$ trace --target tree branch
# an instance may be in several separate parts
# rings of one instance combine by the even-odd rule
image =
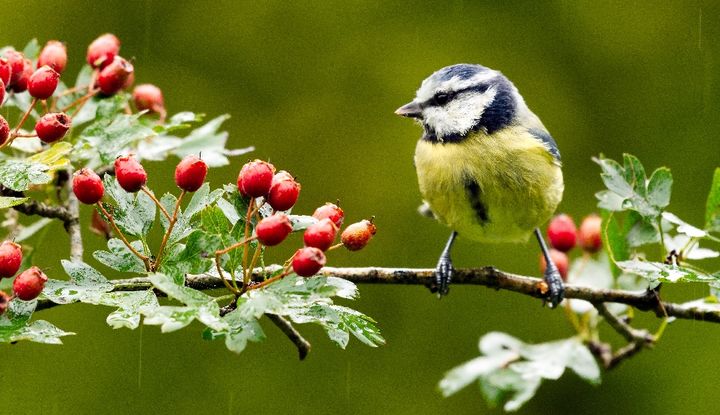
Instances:
[[[273,314],[265,314],[297,347],[299,355],[299,360],[304,360],[311,349],[311,344],[293,327],[289,321],[281,316]]]
[[[593,342],[589,343],[589,349],[599,358],[603,365],[608,370],[615,367],[624,360],[631,357],[646,347],[651,348],[654,344],[657,338],[645,330],[639,330],[632,327],[627,323],[613,314],[603,303],[595,303],[594,306],[602,317],[603,316],[610,326],[628,341],[627,345],[619,349],[613,354],[611,346],[607,343]]]
[[[720,323],[720,311],[706,309],[695,306],[660,301],[655,293],[642,291],[631,291],[611,289],[600,289],[569,284],[565,288],[565,298],[586,300],[594,304],[599,304],[611,302],[625,304],[642,311],[651,311],[660,317],[671,317]],[[514,292],[540,299],[545,299],[545,286],[542,279],[506,273],[491,267],[473,269],[457,269],[453,277],[453,285],[480,285]],[[429,285],[434,277],[434,269],[395,268],[345,268],[325,267],[317,275],[338,277],[360,284],[386,284]],[[194,289],[205,290],[225,288],[223,281],[216,276],[204,274],[200,275],[187,275],[186,285]],[[131,279],[111,280],[114,285],[113,291],[137,291],[151,289],[152,285],[146,277],[140,277]],[[267,274],[278,270],[281,266],[268,266],[264,271],[260,268],[253,270],[253,281],[262,281]],[[38,309],[50,308],[55,305],[44,299],[38,305]]]
[[[72,180],[66,180],[65,184],[68,193],[66,207],[67,211],[70,216],[70,220],[64,222],[65,229],[68,233],[70,240],[70,257],[72,261],[83,261],[83,244],[81,227],[79,217],[80,212],[79,202],[72,189]],[[72,177],[72,171],[67,171],[68,177]]]

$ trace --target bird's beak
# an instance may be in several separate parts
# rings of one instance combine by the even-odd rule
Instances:
[[[404,105],[396,110],[394,114],[405,117],[421,119],[422,117],[422,109],[420,105],[414,101]]]

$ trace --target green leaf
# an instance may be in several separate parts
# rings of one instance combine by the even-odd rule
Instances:
[[[647,187],[648,196],[647,194],[648,201],[651,205],[661,210],[668,206],[670,202],[673,179],[670,170],[664,167],[662,167],[655,170],[649,180]]]
[[[101,163],[109,164],[122,154],[125,149],[138,141],[153,137],[155,134],[152,129],[139,121],[140,114],[129,115],[125,114],[117,114],[117,105],[121,104],[120,97],[97,106],[97,121],[83,130],[79,139],[88,143],[99,152]],[[108,117],[111,119],[108,125]]]
[[[187,111],[175,114],[169,118],[169,120],[164,124],[153,127],[154,131],[159,134],[166,134],[178,130],[190,128],[192,123],[200,122],[204,118],[205,114],[198,114]]]
[[[644,261],[637,259],[621,261],[616,264],[627,272],[640,276],[651,282],[663,282],[667,283],[688,282],[703,282],[707,283],[716,282],[718,278],[676,265],[672,265],[656,262]]]
[[[711,232],[720,232],[720,168],[716,168],[714,174],[710,191],[707,197],[705,219],[705,228]]]
[[[317,222],[318,220],[311,216],[301,215],[288,215],[293,227],[293,232],[295,232],[307,229],[311,225]]]
[[[57,304],[68,304],[79,301],[92,304],[100,304],[100,299],[103,294],[113,290],[113,285],[105,277],[92,267],[82,262],[75,262],[63,260],[62,265],[66,272],[70,277],[70,281],[64,281],[49,279],[46,283],[43,293],[48,299]]]
[[[133,254],[121,240],[112,237],[107,243],[109,251],[98,250],[93,253],[94,258],[105,265],[120,272],[127,272],[142,273],[146,271],[144,264],[137,256]],[[130,244],[139,252],[147,255],[141,241],[135,241]]]
[[[142,308],[142,312],[145,316],[144,323],[148,325],[160,325],[162,333],[178,330],[188,325],[196,319],[212,329],[217,330],[223,330],[227,328],[227,323],[220,318],[218,305],[214,298],[194,289],[176,284],[171,277],[158,273],[149,275],[150,280],[156,288],[166,293],[169,297],[182,302],[186,306],[161,306],[150,309]]]
[[[40,320],[31,322],[29,321],[37,305],[37,301],[26,302],[18,299],[15,299],[9,303],[9,307],[6,313],[0,317],[0,342],[9,343],[25,340],[41,343],[50,344],[62,344],[60,337],[75,334],[70,332],[66,332],[46,321]]]
[[[10,159],[0,161],[0,184],[15,191],[24,191],[28,189],[30,185],[48,183],[51,179],[50,172],[57,169],[65,167],[69,162],[65,157],[73,147],[68,143],[57,143],[47,150],[22,160]]]
[[[256,319],[247,319],[240,316],[240,313],[235,310],[223,317],[223,321],[227,323],[227,327],[221,330],[206,329],[203,335],[205,339],[212,340],[219,338],[224,338],[226,346],[228,349],[236,353],[240,353],[246,348],[248,341],[257,342],[263,341],[266,337],[260,325]]]
[[[0,209],[4,209],[19,205],[29,200],[29,197],[14,197],[0,196]]]
[[[149,311],[159,307],[158,299],[151,289],[146,291],[126,292],[112,292],[104,294],[100,299],[100,303],[107,306],[119,307],[117,310],[109,314],[106,320],[109,326],[115,329],[126,327],[124,328],[134,329],[138,327],[140,322],[141,310]]]
[[[25,46],[22,52],[27,59],[33,60],[37,60],[41,49],[37,39],[34,38]]]
[[[229,115],[222,115],[211,120],[204,125],[192,131],[183,139],[181,144],[177,148],[173,150],[173,154],[181,158],[191,154],[198,154],[202,153],[203,160],[211,167],[223,166],[229,164],[228,158],[223,154],[228,136],[228,132],[217,132],[221,124],[229,118]]]
[[[590,383],[597,385],[600,381],[600,371],[596,361],[585,345],[577,338],[572,338],[534,345],[526,344],[515,338],[504,333],[492,332],[484,335],[480,342],[480,350],[483,355],[449,371],[438,385],[444,396],[450,396],[476,380],[480,382],[483,393],[491,404],[496,405],[505,402],[504,407],[505,411],[515,411],[534,396],[543,379],[558,380],[568,368]]]
[[[707,232],[703,230],[693,226],[685,222],[675,215],[669,212],[663,212],[662,218],[675,225],[677,225],[676,232],[686,235],[693,238],[702,238],[707,236]]]
[[[22,227],[22,228],[15,238],[15,241],[19,243],[26,240],[42,229],[49,224],[54,220],[50,218],[41,218],[30,225]]]
[[[144,237],[150,230],[155,220],[156,212],[156,206],[150,197],[143,192],[138,192],[134,194],[129,193],[120,187],[115,178],[109,175],[105,175],[104,180],[105,193],[115,201],[117,208],[115,209],[104,203],[105,208],[113,215],[115,222],[121,230],[127,234],[139,237]]]

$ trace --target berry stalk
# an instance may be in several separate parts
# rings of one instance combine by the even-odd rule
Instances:
[[[137,251],[128,241],[123,233],[116,224],[113,217],[104,207],[101,202],[96,202],[99,209],[108,220],[111,225],[119,237],[132,253],[142,260],[144,264],[147,271],[149,271],[154,268],[151,264],[150,258]]]
[[[177,220],[180,206],[186,192],[184,189],[180,194],[178,198],[171,218],[169,223],[168,228],[162,240],[160,247],[152,268],[153,271],[157,270],[158,267],[161,262],[163,252],[167,243],[167,242]]]

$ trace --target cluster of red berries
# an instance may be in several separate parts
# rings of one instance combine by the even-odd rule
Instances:
[[[8,307],[11,300],[16,297],[24,301],[29,301],[37,298],[42,291],[47,280],[47,277],[38,267],[34,266],[19,274],[15,279],[13,283],[13,297],[0,290],[0,315],[4,314]],[[22,262],[22,249],[20,245],[12,241],[5,241],[0,244],[0,278],[12,278],[18,271]]]
[[[558,268],[563,280],[566,280],[569,266],[569,259],[567,253],[578,245],[583,251],[591,254],[599,251],[602,247],[602,240],[601,236],[602,232],[602,219],[596,214],[590,214],[584,218],[579,229],[576,226],[572,218],[566,214],[559,214],[552,219],[548,226],[547,233],[552,248],[549,253],[552,260]],[[541,255],[540,260],[540,267],[543,273],[546,267],[545,257]]]
[[[182,191],[195,192],[202,186],[208,171],[208,166],[204,161],[193,155],[188,155],[177,164],[174,177],[176,184]],[[131,155],[118,157],[115,161],[114,166],[115,176],[120,186],[127,192],[134,193],[142,189],[147,182],[147,174],[143,166]],[[92,169],[84,168],[74,174],[73,181],[73,192],[80,202],[87,204],[96,204],[101,200],[104,194],[104,186],[101,178]]]
[[[0,106],[4,100],[6,89],[15,93],[27,92],[36,100],[47,100],[53,96],[57,88],[60,77],[66,66],[68,57],[65,45],[57,40],[51,40],[46,43],[39,55],[36,65],[21,52],[8,49],[0,59]],[[111,96],[122,90],[130,88],[134,82],[134,67],[129,61],[119,56],[120,41],[115,35],[107,33],[94,40],[87,49],[86,61],[94,70],[92,81],[87,87],[86,100],[98,92],[105,96]],[[35,133],[43,142],[51,143],[63,138],[71,126],[72,118],[64,112],[47,112],[35,124]],[[159,113],[163,118],[165,114],[164,102],[161,90],[150,83],[136,86],[132,95],[137,110]],[[4,117],[0,116],[0,146],[10,138],[10,129]]]
[[[253,199],[262,197],[274,210],[273,214],[259,221],[255,229],[255,236],[260,243],[266,246],[274,246],[283,242],[292,231],[293,227],[289,217],[283,212],[293,207],[298,198],[302,186],[286,171],[277,172],[272,164],[258,159],[245,164],[240,171],[237,181],[238,190],[242,195]],[[292,269],[297,275],[308,277],[316,274],[326,263],[325,252],[332,248],[344,220],[344,211],[335,204],[328,203],[316,209],[312,216],[317,220],[305,230],[303,238],[305,246],[296,251],[292,258]],[[350,250],[358,250],[366,246],[376,232],[376,228],[372,221],[364,220],[348,226],[341,234],[341,245]]]

